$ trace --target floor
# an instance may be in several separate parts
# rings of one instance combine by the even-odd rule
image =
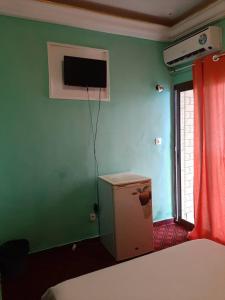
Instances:
[[[71,246],[66,246],[30,255],[27,260],[27,263],[24,271],[18,278],[14,279],[2,280],[3,296],[3,300],[39,300],[48,287],[55,285],[60,282],[103,268],[113,265],[116,263],[112,256],[103,248],[98,239],[91,239],[91,240],[80,242],[75,251],[71,251]],[[157,222],[159,223],[154,224],[154,247],[156,251],[187,241],[187,230],[180,226],[171,222],[165,223]]]

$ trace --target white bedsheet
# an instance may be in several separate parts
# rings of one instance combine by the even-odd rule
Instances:
[[[50,288],[42,298],[42,300],[172,300],[176,299],[183,300],[225,300],[225,247],[221,245],[204,239],[192,241],[151,254],[147,255],[95,272],[69,280]]]

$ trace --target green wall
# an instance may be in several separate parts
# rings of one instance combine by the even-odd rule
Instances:
[[[54,100],[48,98],[47,41],[109,49],[110,55],[111,103],[102,103],[97,144],[97,152],[101,174],[125,171],[131,171],[150,176],[153,181],[153,207],[154,221],[172,217],[171,182],[171,130],[170,77],[163,63],[162,56],[163,43],[84,30],[69,27],[0,16],[0,34],[1,38],[0,55],[0,185],[0,242],[17,238],[28,238],[34,251],[72,242],[81,239],[92,237],[98,234],[98,224],[89,222],[89,216],[96,198],[95,174],[88,101]],[[165,92],[159,94],[153,89],[157,81],[165,86]],[[160,135],[163,142],[161,146],[154,146],[153,139]],[[92,102],[92,109],[96,112],[98,102]]]
[[[192,79],[192,69],[190,68],[183,70],[176,73],[174,73],[170,76],[172,76],[173,83],[174,85],[177,84],[189,81],[193,80]]]

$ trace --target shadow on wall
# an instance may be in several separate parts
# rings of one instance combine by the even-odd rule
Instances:
[[[30,236],[31,247],[35,252],[39,250],[48,249],[50,244],[50,248],[56,246],[70,243],[90,237],[90,231],[93,237],[98,235],[98,220],[94,221],[95,222],[90,221],[90,214],[93,210],[94,205],[97,201],[97,188],[94,179],[88,179],[69,192],[65,193],[58,198],[48,203],[48,207],[43,207],[42,214],[42,224],[45,224],[43,231],[38,230],[35,235]],[[41,241],[40,245],[35,242],[37,241]]]

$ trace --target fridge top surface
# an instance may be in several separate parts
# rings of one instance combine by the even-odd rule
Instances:
[[[98,177],[105,181],[113,185],[118,185],[134,183],[141,182],[148,180],[150,180],[150,178],[140,175],[128,172],[124,173],[119,173],[107,175],[101,176]]]

